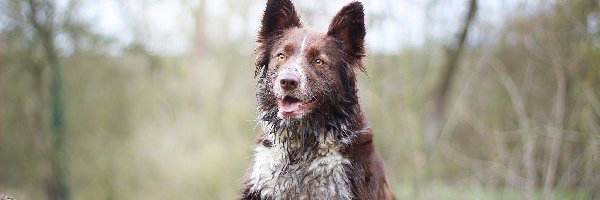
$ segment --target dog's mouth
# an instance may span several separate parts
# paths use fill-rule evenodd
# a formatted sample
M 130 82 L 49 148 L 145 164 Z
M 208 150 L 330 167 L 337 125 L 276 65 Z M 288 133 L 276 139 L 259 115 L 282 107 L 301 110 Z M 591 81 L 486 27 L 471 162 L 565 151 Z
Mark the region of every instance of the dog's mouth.
M 319 99 L 315 97 L 314 97 L 307 101 L 302 101 L 301 99 L 291 96 L 286 96 L 283 98 L 278 100 L 279 114 L 282 117 L 296 118 L 300 118 L 305 114 L 309 112 L 319 103 Z

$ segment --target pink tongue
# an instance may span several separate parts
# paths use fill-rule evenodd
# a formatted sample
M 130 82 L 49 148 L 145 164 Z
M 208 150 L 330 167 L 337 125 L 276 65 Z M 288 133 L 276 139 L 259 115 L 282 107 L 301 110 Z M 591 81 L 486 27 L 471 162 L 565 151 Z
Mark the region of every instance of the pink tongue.
M 302 105 L 302 102 L 281 102 L 279 106 L 280 106 L 280 109 L 284 112 L 294 112 L 299 110 L 301 105 Z

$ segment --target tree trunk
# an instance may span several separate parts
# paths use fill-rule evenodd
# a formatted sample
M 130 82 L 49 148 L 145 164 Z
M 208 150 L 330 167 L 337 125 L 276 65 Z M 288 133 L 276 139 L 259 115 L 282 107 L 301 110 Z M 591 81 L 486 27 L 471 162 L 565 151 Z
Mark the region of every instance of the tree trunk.
M 564 126 L 564 121 L 566 90 L 566 76 L 561 62 L 556 59 L 552 59 L 555 76 L 557 82 L 557 86 L 556 93 L 554 100 L 554 127 L 551 129 L 547 129 L 549 134 L 551 135 L 552 141 L 550 148 L 550 154 L 548 163 L 548 167 L 546 177 L 544 184 L 544 188 L 543 193 L 545 197 L 548 197 L 554 185 L 555 179 L 557 173 L 557 169 L 559 158 L 563 132 Z M 556 57 L 559 55 L 551 56 L 552 57 Z
M 50 178 L 46 185 L 48 199 L 55 200 L 64 200 L 69 199 L 69 190 L 66 178 L 67 169 L 66 164 L 66 157 L 64 148 L 65 130 L 64 108 L 62 98 L 62 75 L 59 61 L 54 44 L 54 27 L 52 13 L 54 12 L 52 2 L 45 2 L 40 3 L 33 0 L 29 0 L 30 16 L 30 22 L 35 30 L 42 44 L 47 63 L 49 65 L 51 74 L 50 97 L 50 123 L 52 135 L 51 140 L 50 162 L 51 172 Z M 41 18 L 40 15 L 46 15 Z M 46 21 L 39 21 L 41 19 Z
M 197 57 L 199 59 L 205 56 L 206 50 L 206 35 L 205 31 L 206 23 L 206 15 L 205 8 L 206 10 L 205 1 L 203 0 L 199 0 L 198 4 L 198 8 L 197 8 L 194 13 L 195 21 L 196 28 L 195 26 L 194 47 L 193 45 L 194 50 L 194 54 L 193 56 Z
M 469 10 L 464 22 L 464 25 L 460 34 L 454 44 L 448 45 L 446 51 L 446 61 L 444 65 L 442 77 L 433 100 L 434 101 L 430 112 L 428 123 L 426 127 L 425 144 L 426 152 L 429 158 L 433 153 L 438 139 L 441 133 L 444 122 L 444 119 L 448 95 L 447 95 L 451 87 L 460 56 L 461 56 L 466 38 L 473 20 L 474 20 L 477 9 L 477 0 L 471 0 L 469 4 Z

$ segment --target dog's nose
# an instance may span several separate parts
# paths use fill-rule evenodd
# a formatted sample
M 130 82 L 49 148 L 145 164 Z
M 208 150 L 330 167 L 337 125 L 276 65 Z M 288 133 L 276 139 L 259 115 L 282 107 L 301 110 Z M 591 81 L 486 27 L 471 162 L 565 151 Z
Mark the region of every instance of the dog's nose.
M 284 73 L 279 75 L 279 83 L 281 87 L 285 90 L 293 90 L 297 88 L 300 82 L 300 80 L 299 76 L 291 73 Z

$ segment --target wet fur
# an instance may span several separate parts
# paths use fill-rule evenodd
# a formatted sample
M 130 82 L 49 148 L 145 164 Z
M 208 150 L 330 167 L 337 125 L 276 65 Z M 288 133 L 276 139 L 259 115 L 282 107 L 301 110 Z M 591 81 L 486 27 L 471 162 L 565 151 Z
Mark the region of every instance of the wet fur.
M 262 20 L 262 26 L 259 32 L 256 64 L 258 115 L 263 131 L 258 137 L 255 158 L 245 177 L 241 199 L 395 199 L 389 189 L 381 157 L 375 150 L 372 143 L 372 133 L 361 110 L 356 82 L 356 71 L 364 71 L 362 59 L 365 55 L 364 46 L 365 33 L 363 7 L 361 3 L 356 2 L 348 4 L 333 19 L 327 33 L 319 33 L 313 30 L 304 28 L 297 13 L 289 0 L 269 0 Z M 290 60 L 279 61 L 275 58 L 278 52 L 284 52 L 292 60 L 300 60 L 305 70 L 307 88 L 289 94 L 304 100 L 316 97 L 321 98 L 318 106 L 300 119 L 282 118 L 278 116 L 277 93 L 274 83 L 279 72 L 289 65 Z M 318 57 L 326 61 L 323 67 L 316 67 L 311 61 Z M 305 52 L 297 52 L 307 39 L 309 44 Z

